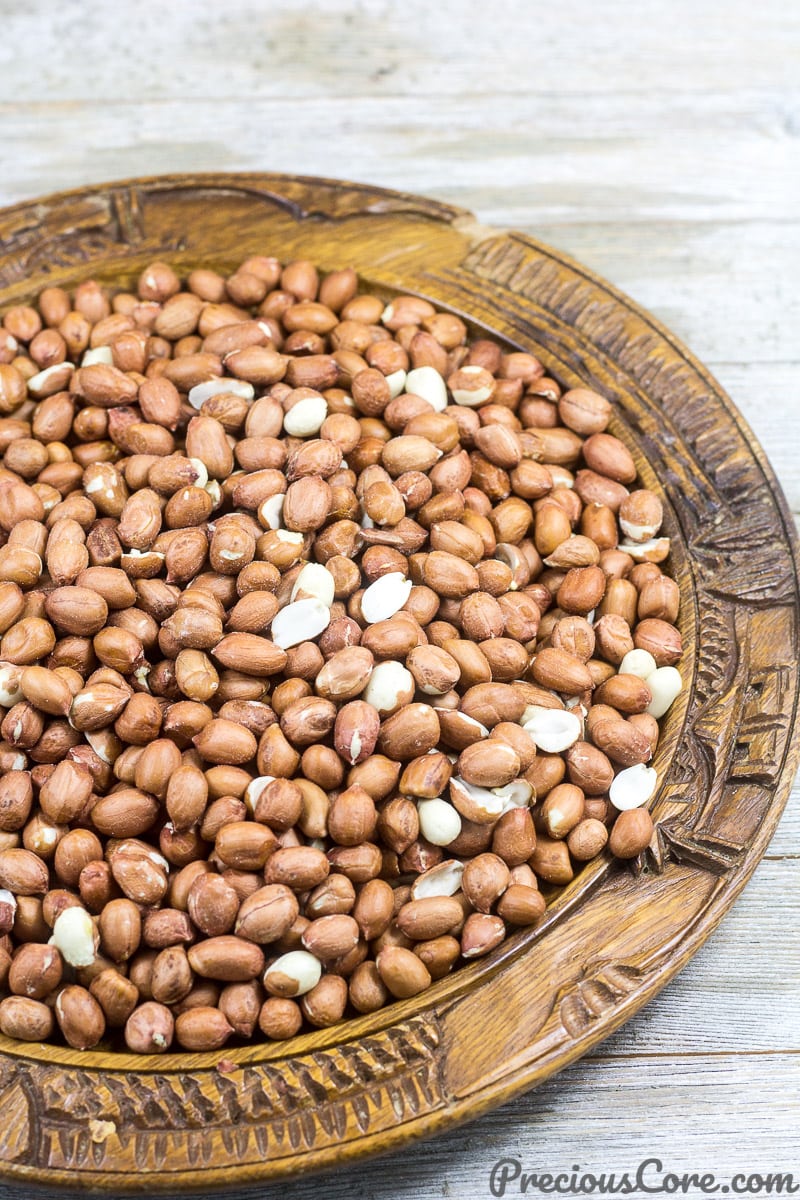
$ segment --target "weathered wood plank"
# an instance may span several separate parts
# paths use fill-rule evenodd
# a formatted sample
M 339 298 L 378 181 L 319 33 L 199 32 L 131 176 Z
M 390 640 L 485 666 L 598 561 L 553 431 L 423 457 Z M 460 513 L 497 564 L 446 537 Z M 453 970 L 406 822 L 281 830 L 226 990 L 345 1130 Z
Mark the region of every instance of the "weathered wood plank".
M 707 358 L 706 362 L 712 372 L 729 394 L 764 448 L 779 479 L 793 512 L 800 515 L 800 470 L 798 466 L 798 451 L 800 447 L 800 406 L 796 403 L 800 388 L 800 362 L 759 363 L 721 362 Z M 792 354 L 792 348 L 787 345 L 787 351 Z
M 642 0 L 634 22 L 623 0 L 613 0 L 600 11 L 576 0 L 557 5 L 529 5 L 521 0 L 491 7 L 477 0 L 431 5 L 422 0 L 393 5 L 380 0 L 354 5 L 346 0 L 317 0 L 301 7 L 291 0 L 273 0 L 267 7 L 250 0 L 232 0 L 221 6 L 160 5 L 146 0 L 121 30 L 116 12 L 100 0 L 63 3 L 56 19 L 47 0 L 34 0 L 26 5 L 5 4 L 0 64 L 4 75 L 16 71 L 26 97 L 41 98 L 43 90 L 69 100 L 86 98 L 88 84 L 97 100 L 178 94 L 211 97 L 415 95 L 424 98 L 462 93 L 474 99 L 488 92 L 515 95 L 531 89 L 578 94 L 636 93 L 645 98 L 657 90 L 702 92 L 730 84 L 774 87 L 796 85 L 797 77 L 785 43 L 799 32 L 797 8 L 777 0 L 759 3 L 757 21 L 746 0 L 732 0 L 724 5 L 678 1 Z M 25 73 L 18 47 L 35 47 L 37 71 Z M 143 49 L 132 55 L 125 32 Z M 90 65 L 89 75 L 75 69 L 78 62 Z
M 737 902 L 710 939 L 687 966 L 658 997 L 595 1052 L 598 1056 L 661 1053 L 671 1058 L 713 1050 L 717 1052 L 791 1050 L 800 1052 L 800 1028 L 795 1018 L 800 1009 L 800 944 L 796 938 L 784 938 L 785 929 L 800 927 L 800 865 L 796 860 L 763 861 Z M 769 1004 L 753 1004 L 756 995 L 769 995 Z

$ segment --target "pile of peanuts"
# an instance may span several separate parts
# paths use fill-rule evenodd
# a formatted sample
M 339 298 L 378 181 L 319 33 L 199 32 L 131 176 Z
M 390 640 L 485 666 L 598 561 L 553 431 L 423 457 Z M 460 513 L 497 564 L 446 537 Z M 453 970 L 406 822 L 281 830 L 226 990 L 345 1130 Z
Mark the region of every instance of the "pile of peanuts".
M 679 586 L 662 568 L 670 549 L 658 495 L 640 487 L 630 449 L 606 431 L 613 405 L 591 389 L 562 390 L 533 355 L 470 337 L 464 321 L 411 294 L 379 299 L 348 268 L 320 277 L 312 262 L 252 256 L 230 275 L 195 269 L 183 283 L 168 263 L 152 262 L 129 292 L 86 281 L 70 292 L 54 286 L 4 312 L 0 337 L 0 1032 L 29 1042 L 61 1037 L 73 1048 L 122 1045 L 137 1053 L 217 1050 L 231 1039 L 283 1039 L 410 997 L 544 917 L 547 899 L 599 854 L 632 860 L 651 842 L 658 721 L 680 691 Z

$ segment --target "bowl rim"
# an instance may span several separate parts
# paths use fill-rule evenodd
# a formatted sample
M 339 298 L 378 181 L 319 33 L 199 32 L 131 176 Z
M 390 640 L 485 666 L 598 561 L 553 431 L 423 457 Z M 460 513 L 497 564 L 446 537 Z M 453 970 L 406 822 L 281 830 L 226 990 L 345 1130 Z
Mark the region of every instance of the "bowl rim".
M 697 394 L 703 393 L 726 413 L 726 429 L 735 431 L 761 472 L 774 510 L 779 539 L 791 562 L 791 598 L 775 598 L 776 607 L 790 606 L 797 617 L 799 551 L 790 512 L 773 472 L 749 427 L 711 375 L 659 321 L 570 257 L 524 235 L 486 229 L 464 210 L 400 192 L 331 180 L 251 173 L 152 176 L 75 189 L 0 210 L 0 233 L 45 214 L 64 233 L 64 214 L 85 200 L 129 197 L 127 205 L 145 209 L 158 196 L 256 196 L 295 224 L 298 245 L 318 220 L 362 223 L 366 232 L 374 218 L 403 230 L 422 220 L 447 237 L 451 263 L 438 274 L 423 270 L 406 290 L 429 296 L 438 306 L 460 313 L 458 306 L 436 294 L 437 288 L 456 286 L 463 301 L 476 281 L 509 320 L 511 306 L 530 321 L 538 320 L 543 308 L 526 293 L 511 288 L 496 266 L 511 249 L 532 272 L 555 271 L 556 286 L 573 285 L 624 322 L 646 330 L 653 340 L 637 367 L 647 376 L 651 358 L 660 353 L 671 369 L 688 368 Z M 470 1119 L 568 1064 L 620 1025 L 674 976 L 714 929 L 755 868 L 783 811 L 800 755 L 800 740 L 794 727 L 799 683 L 794 675 L 791 702 L 791 732 L 783 742 L 783 757 L 766 812 L 736 862 L 725 863 L 725 847 L 703 846 L 662 845 L 649 867 L 660 880 L 676 858 L 679 869 L 716 875 L 724 881 L 674 944 L 653 978 L 646 973 L 583 1029 L 577 1027 L 547 1061 L 548 1048 L 489 1076 L 462 1100 L 451 1087 L 444 1104 L 430 1107 L 395 1127 L 355 1137 L 345 1146 L 347 1157 L 389 1149 L 414 1137 Z M 273 1046 L 264 1042 L 223 1054 L 239 1070 L 301 1057 L 407 1025 L 431 1015 L 430 1029 L 446 1029 L 448 1017 L 488 983 L 514 968 L 532 946 L 549 938 L 600 890 L 622 876 L 600 861 L 584 869 L 553 906 L 540 928 L 512 936 L 489 958 L 462 969 L 413 1000 L 393 1004 L 373 1015 Z M 96 1071 L 176 1073 L 213 1071 L 221 1054 L 146 1056 L 30 1046 L 0 1038 L 0 1058 Z M 612 356 L 580 328 L 582 313 L 559 294 L 547 314 L 558 313 L 558 325 L 549 348 L 528 336 L 522 341 L 547 361 L 557 361 L 553 348 L 559 337 L 571 336 L 581 351 L 581 371 L 593 350 L 602 361 Z M 690 640 L 692 685 L 683 690 L 680 708 L 669 717 L 658 753 L 662 765 L 677 751 L 687 727 L 700 657 Z M 278 1177 L 292 1169 L 289 1158 L 266 1163 L 270 1170 L 228 1168 L 201 1172 L 204 1186 Z M 3 1161 L 0 1150 L 0 1171 L 61 1184 L 98 1175 Z M 328 1149 L 290 1157 L 318 1170 L 333 1163 L 338 1156 Z M 703 619 L 693 582 L 684 627 L 695 634 Z M 688 580 L 694 564 L 682 537 L 674 539 L 679 567 Z M 641 453 L 641 441 L 634 439 L 637 461 L 650 486 L 662 484 Z M 24 291 L 28 274 L 25 269 L 15 284 L 0 291 L 0 304 Z M 61 276 L 91 273 L 92 256 L 62 269 Z M 168 1174 L 148 1174 L 147 1189 L 176 1186 Z M 662 778 L 656 811 L 674 813 L 674 800 L 662 801 Z M 681 524 L 673 500 L 664 492 L 676 534 Z M 126 255 L 131 271 L 142 255 Z M 770 597 L 754 606 L 754 611 L 767 610 Z M 99 275 L 118 270 L 116 258 Z M 0 255 L 0 288 L 7 256 Z M 126 1183 L 117 1175 L 112 1184 L 117 1191 Z M 628 428 L 618 415 L 618 431 Z M 494 335 L 515 340 L 486 326 Z

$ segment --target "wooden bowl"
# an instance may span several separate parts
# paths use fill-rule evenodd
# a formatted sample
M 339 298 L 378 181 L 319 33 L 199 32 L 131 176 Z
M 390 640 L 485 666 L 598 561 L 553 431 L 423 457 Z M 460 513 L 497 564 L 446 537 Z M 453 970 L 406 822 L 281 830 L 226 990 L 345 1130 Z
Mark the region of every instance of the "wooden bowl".
M 227 271 L 251 253 L 310 258 L 326 271 L 352 264 L 373 289 L 413 291 L 461 314 L 472 326 L 536 354 L 563 385 L 590 385 L 615 400 L 612 430 L 632 448 L 642 480 L 664 498 L 672 568 L 681 586 L 685 689 L 668 716 L 654 765 L 659 773 L 654 844 L 632 870 L 600 861 L 588 866 L 551 906 L 540 928 L 511 937 L 489 958 L 455 973 L 412 1001 L 281 1044 L 259 1044 L 212 1054 L 177 1053 L 154 1057 L 0 1041 L 0 1172 L 8 1179 L 111 1191 L 208 1190 L 274 1180 L 398 1147 L 465 1121 L 536 1085 L 607 1037 L 667 983 L 701 945 L 743 887 L 769 842 L 789 792 L 800 748 L 792 735 L 798 692 L 798 551 L 786 502 L 753 435 L 709 373 L 652 317 L 577 263 L 521 234 L 481 228 L 470 214 L 431 200 L 340 182 L 281 175 L 211 175 L 142 179 L 66 193 L 0 212 L 0 303 L 30 297 L 48 284 L 72 285 L 91 275 L 109 283 L 131 282 L 147 262 L 162 256 L 184 271 L 205 263 Z

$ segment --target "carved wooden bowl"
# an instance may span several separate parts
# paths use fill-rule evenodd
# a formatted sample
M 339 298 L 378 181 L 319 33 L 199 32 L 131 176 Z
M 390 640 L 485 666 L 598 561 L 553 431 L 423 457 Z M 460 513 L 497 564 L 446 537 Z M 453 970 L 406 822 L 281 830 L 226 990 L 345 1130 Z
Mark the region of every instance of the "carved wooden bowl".
M 707 371 L 654 319 L 580 265 L 522 235 L 481 228 L 470 214 L 430 200 L 341 182 L 270 175 L 209 175 L 150 178 L 67 193 L 0 212 L 0 304 L 22 299 L 50 284 L 72 285 L 91 275 L 110 283 L 131 282 L 147 261 L 163 256 L 185 272 L 201 263 L 229 270 L 251 253 L 310 258 L 326 271 L 353 264 L 373 289 L 417 292 L 467 318 L 471 326 L 536 354 L 563 385 L 590 385 L 616 401 L 612 430 L 632 447 L 644 485 L 662 493 L 673 547 L 671 564 L 682 590 L 685 689 L 668 716 L 654 765 L 659 772 L 654 843 L 633 870 L 601 861 L 589 865 L 551 906 L 541 927 L 515 935 L 489 957 L 446 978 L 415 999 L 286 1043 L 156 1057 L 19 1044 L 0 1037 L 0 1174 L 15 1181 L 122 1191 L 205 1190 L 272 1180 L 400 1146 L 467 1120 L 537 1084 L 608 1036 L 668 982 L 705 940 L 743 887 L 769 842 L 789 792 L 800 749 L 792 734 L 798 693 L 798 562 L 791 517 L 773 474 L 749 429 Z

